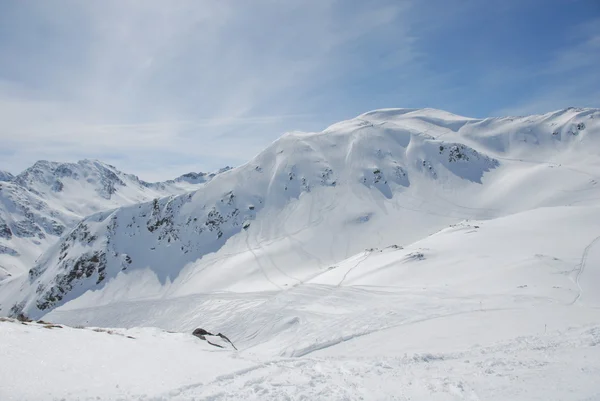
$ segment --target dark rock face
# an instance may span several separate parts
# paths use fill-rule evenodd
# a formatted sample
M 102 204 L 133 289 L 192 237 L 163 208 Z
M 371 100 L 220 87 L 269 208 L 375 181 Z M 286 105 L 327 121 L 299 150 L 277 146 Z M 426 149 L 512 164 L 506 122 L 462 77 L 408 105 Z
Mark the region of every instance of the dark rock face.
M 98 251 L 89 254 L 84 254 L 74 260 L 69 259 L 62 261 L 64 273 L 58 274 L 49 288 L 42 285 L 35 290 L 40 296 L 36 303 L 37 308 L 41 310 L 47 310 L 63 299 L 65 295 L 69 293 L 77 282 L 84 277 L 88 278 L 93 275 L 97 275 L 96 284 L 100 284 L 105 279 L 106 275 L 105 271 L 106 267 L 106 254 Z M 35 267 L 29 272 L 29 276 L 32 281 L 42 273 Z
M 216 335 L 222 338 L 228 342 L 233 346 L 233 348 L 237 350 L 237 349 L 233 344 L 228 338 L 229 337 L 227 337 L 221 333 L 219 333 Z
M 12 256 L 19 256 L 19 253 L 13 249 L 9 247 L 2 245 L 0 245 L 0 254 L 6 254 Z
M 201 328 L 198 328 L 194 330 L 192 334 L 198 337 L 208 335 L 213 335 L 213 334 Z
M 9 240 L 11 239 L 13 235 L 12 231 L 6 222 L 0 217 L 0 238 L 8 239 Z

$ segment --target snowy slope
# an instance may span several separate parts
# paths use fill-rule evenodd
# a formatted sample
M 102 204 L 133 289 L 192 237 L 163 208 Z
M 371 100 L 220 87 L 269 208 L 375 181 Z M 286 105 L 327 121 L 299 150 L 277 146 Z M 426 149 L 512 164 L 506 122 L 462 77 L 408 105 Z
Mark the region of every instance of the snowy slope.
M 461 332 L 463 347 L 475 341 L 481 344 L 510 337 L 515 332 L 530 334 L 544 328 L 544 322 L 553 329 L 566 329 L 572 324 L 600 323 L 600 296 L 596 290 L 600 275 L 600 233 L 597 222 L 600 217 L 600 207 L 596 206 L 544 208 L 486 221 L 473 220 L 454 225 L 403 248 L 395 247 L 368 250 L 347 259 L 306 282 L 283 291 L 270 291 L 202 293 L 180 297 L 134 299 L 97 306 L 91 293 L 52 312 L 44 318 L 73 324 L 86 323 L 95 325 L 124 327 L 156 326 L 171 330 L 191 332 L 196 326 L 210 327 L 229 335 L 238 347 L 269 355 L 301 356 L 323 350 L 340 343 L 355 344 L 364 336 L 372 353 L 379 346 L 368 343 L 375 333 L 443 319 L 483 319 L 486 314 L 491 321 L 476 328 L 456 325 L 444 331 L 432 330 L 413 339 L 402 335 L 403 341 L 395 344 L 381 342 L 381 353 L 415 347 L 413 341 L 434 349 L 453 329 Z M 511 320 L 491 318 L 506 312 L 527 324 L 506 324 Z
M 117 400 L 133 396 L 138 399 L 146 395 L 168 393 L 174 389 L 197 382 L 199 376 L 206 380 L 217 379 L 220 375 L 252 365 L 251 361 L 238 360 L 235 355 L 209 345 L 205 342 L 189 334 L 169 333 L 156 329 L 109 330 L 74 328 L 56 325 L 0 321 L 0 353 L 5 361 L 18 361 L 14 364 L 0 363 L 0 398 L 4 401 L 31 401 L 68 399 L 73 400 Z
M 600 216 L 599 206 L 542 208 L 492 220 L 463 222 L 403 248 L 375 249 L 348 259 L 309 282 L 284 291 L 270 292 L 201 294 L 166 299 L 138 300 L 82 309 L 62 307 L 44 317 L 57 322 L 133 328 L 111 330 L 136 339 L 66 328 L 48 330 L 35 325 L 17 326 L 0 323 L 0 352 L 9 363 L 0 365 L 0 395 L 17 400 L 60 399 L 188 400 L 269 400 L 292 399 L 366 400 L 596 400 L 600 394 L 597 379 L 600 369 L 600 298 L 595 290 L 600 276 L 600 244 L 596 222 Z M 188 335 L 198 325 L 227 333 L 240 351 L 216 351 Z M 22 382 L 29 377 L 44 377 L 43 385 L 27 386 Z M 188 334 L 172 334 L 135 326 L 157 326 Z
M 11 284 L 11 289 L 3 291 L 17 309 L 36 317 L 91 290 L 102 290 L 93 295 L 93 304 L 149 296 L 168 297 L 223 291 L 281 290 L 302 283 L 337 263 L 368 248 L 408 244 L 466 218 L 488 219 L 545 206 L 560 206 L 598 198 L 595 176 L 600 167 L 597 153 L 600 112 L 592 109 L 570 109 L 535 117 L 474 120 L 435 110 L 398 109 L 374 111 L 332 126 L 319 133 L 287 133 L 247 164 L 219 175 L 197 192 L 91 215 L 41 258 L 25 282 Z
M 322 399 L 343 400 L 600 400 L 600 298 L 596 289 L 600 280 L 600 154 L 600 110 L 568 109 L 537 116 L 475 120 L 436 110 L 391 109 L 374 111 L 334 125 L 319 133 L 288 133 L 245 165 L 218 175 L 199 191 L 97 213 L 82 221 L 44 254 L 29 275 L 4 281 L 0 289 L 1 313 L 20 313 L 66 324 L 129 328 L 136 331 L 141 343 L 132 346 L 149 375 L 127 377 L 122 368 L 135 354 L 116 352 L 109 362 L 104 355 L 123 346 L 100 340 L 91 344 L 81 330 L 15 327 L 0 325 L 7 345 L 0 349 L 8 362 L 0 373 L 0 387 L 15 399 L 87 399 L 97 396 L 103 399 L 236 400 Z M 209 349 L 190 349 L 189 335 L 197 326 L 228 335 L 238 349 L 208 355 Z M 209 373 L 199 368 L 193 378 L 169 376 L 157 384 L 165 349 L 173 350 L 172 361 L 187 366 L 203 359 L 216 366 Z M 85 372 L 90 359 L 122 375 L 100 374 L 71 384 L 60 370 L 49 373 L 35 363 L 38 354 L 70 372 Z M 31 364 L 35 375 L 48 374 L 55 386 L 14 386 Z M 144 325 L 188 334 L 182 337 L 149 329 L 132 329 Z M 52 347 L 37 347 L 37 341 L 58 344 L 56 353 Z M 107 386 L 88 390 L 94 380 L 101 380 Z M 70 344 L 79 351 L 71 358 Z
M 133 175 L 122 173 L 113 166 L 96 161 L 84 160 L 77 163 L 61 163 L 40 161 L 15 177 L 6 174 L 0 183 L 0 280 L 7 275 L 16 275 L 27 272 L 39 255 L 51 245 L 67 230 L 71 229 L 81 218 L 101 210 L 113 209 L 121 206 L 142 202 L 172 194 L 178 194 L 193 190 L 212 178 L 215 174 L 191 173 L 170 181 L 159 183 L 147 183 Z

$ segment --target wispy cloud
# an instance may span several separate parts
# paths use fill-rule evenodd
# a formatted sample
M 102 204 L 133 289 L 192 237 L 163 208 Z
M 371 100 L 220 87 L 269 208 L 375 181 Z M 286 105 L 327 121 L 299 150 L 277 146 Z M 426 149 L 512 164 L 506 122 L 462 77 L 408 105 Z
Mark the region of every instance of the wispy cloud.
M 381 2 L 375 6 L 330 0 L 276 2 L 269 0 L 249 2 L 184 0 L 171 3 L 157 0 L 82 2 L 64 0 L 39 3 L 15 3 L 0 21 L 11 34 L 11 39 L 0 40 L 0 51 L 10 48 L 15 56 L 0 68 L 0 140 L 15 151 L 15 158 L 2 157 L 1 166 L 16 172 L 38 158 L 80 158 L 96 153 L 129 154 L 125 168 L 136 167 L 148 153 L 166 151 L 197 159 L 197 168 L 215 168 L 213 164 L 250 158 L 249 149 L 259 149 L 289 128 L 316 129 L 332 122 L 319 114 L 316 105 L 303 100 L 321 86 L 368 68 L 368 63 L 354 47 L 368 45 L 370 35 L 401 33 L 406 37 L 406 29 L 400 24 L 407 6 L 404 2 Z M 218 140 L 221 135 L 230 135 L 234 127 L 250 135 L 227 144 L 227 152 L 220 153 Z M 387 57 L 390 64 L 409 62 L 411 49 L 407 36 L 406 47 Z M 160 165 L 151 178 L 163 178 Z M 176 163 L 176 158 L 162 162 Z M 215 153 L 223 158 L 215 161 Z
M 71 160 L 96 157 L 148 179 L 165 179 L 188 170 L 213 170 L 225 164 L 242 164 L 287 130 L 320 130 L 332 123 L 372 109 L 384 107 L 435 107 L 476 117 L 499 113 L 522 114 L 575 105 L 598 105 L 599 21 L 591 0 L 567 3 L 538 0 L 509 0 L 492 3 L 473 0 L 378 0 L 367 2 L 356 0 L 220 1 L 198 0 L 110 0 L 100 1 L 52 0 L 40 2 L 4 2 L 0 18 L 0 97 L 0 168 L 16 173 L 38 159 Z

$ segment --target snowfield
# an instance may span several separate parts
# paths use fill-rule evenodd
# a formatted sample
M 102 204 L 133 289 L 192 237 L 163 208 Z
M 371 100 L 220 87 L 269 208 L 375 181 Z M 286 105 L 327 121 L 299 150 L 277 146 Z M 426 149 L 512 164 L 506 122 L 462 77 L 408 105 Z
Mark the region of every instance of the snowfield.
M 1 400 L 108 399 L 128 399 L 133 396 L 137 399 L 153 394 L 169 393 L 176 389 L 195 383 L 199 375 L 208 380 L 216 379 L 224 372 L 230 372 L 233 365 L 240 369 L 254 365 L 249 361 L 240 360 L 237 355 L 218 349 L 192 336 L 148 328 L 125 330 L 98 331 L 88 328 L 80 329 L 32 323 L 0 322 L 3 341 L 0 346 L 2 360 L 19 361 L 9 367 L 2 362 L 2 384 L 0 395 Z
M 71 327 L 48 327 L 36 322 L 0 321 L 0 399 L 19 400 L 240 400 L 600 400 L 600 185 L 600 110 L 568 109 L 537 116 L 475 120 L 436 110 L 391 109 L 370 112 L 317 133 L 288 133 L 244 166 L 219 174 L 196 191 L 91 214 L 66 233 L 40 257 L 29 273 L 0 282 L 1 314 L 24 315 Z M 197 328 L 227 335 L 237 349 L 216 347 L 190 334 Z M 73 326 L 114 328 L 108 332 Z

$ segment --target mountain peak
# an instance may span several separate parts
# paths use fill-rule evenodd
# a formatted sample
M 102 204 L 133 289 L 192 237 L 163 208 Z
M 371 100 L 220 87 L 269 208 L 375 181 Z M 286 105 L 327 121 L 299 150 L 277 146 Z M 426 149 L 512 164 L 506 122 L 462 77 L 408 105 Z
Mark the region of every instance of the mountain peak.
M 51 187 L 53 191 L 58 192 L 62 191 L 63 184 L 61 180 L 68 178 L 77 180 L 81 179 L 85 179 L 90 183 L 90 176 L 95 176 L 102 182 L 102 186 L 108 185 L 112 187 L 114 183 L 123 184 L 118 176 L 123 174 L 113 167 L 98 161 L 97 160 L 81 160 L 76 163 L 65 163 L 43 160 L 38 161 L 14 178 L 14 182 L 21 186 L 37 192 L 42 191 L 41 187 Z
M 13 180 L 14 178 L 13 174 L 12 174 L 9 172 L 0 170 L 0 182 L 7 182 Z
M 77 160 L 77 164 L 83 166 L 93 166 L 97 167 L 99 166 L 116 170 L 118 169 L 116 167 L 112 165 L 97 159 L 83 159 L 78 161 Z
M 438 122 L 443 121 L 455 122 L 456 121 L 474 121 L 478 119 L 463 116 L 439 109 L 429 108 L 386 108 L 382 109 L 378 109 L 367 112 L 360 115 L 356 118 L 361 119 L 379 121 L 377 120 L 392 121 L 406 119 L 430 119 Z

